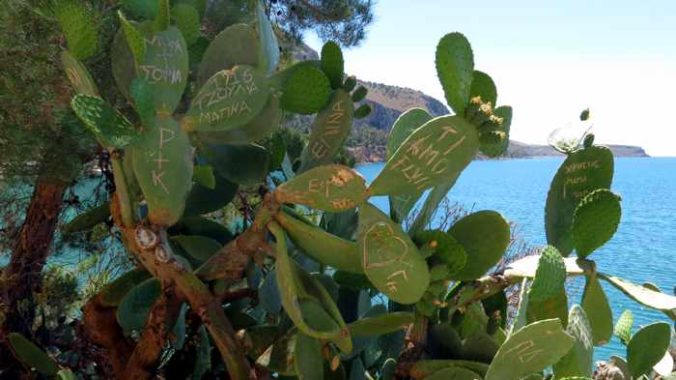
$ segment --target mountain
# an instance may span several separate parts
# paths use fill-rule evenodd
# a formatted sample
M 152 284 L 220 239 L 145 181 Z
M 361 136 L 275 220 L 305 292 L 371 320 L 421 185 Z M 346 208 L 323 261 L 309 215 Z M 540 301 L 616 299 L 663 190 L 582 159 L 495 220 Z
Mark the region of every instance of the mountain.
M 367 88 L 368 92 L 364 102 L 372 106 L 372 112 L 367 118 L 355 120 L 352 132 L 346 143 L 347 148 L 354 155 L 358 162 L 380 162 L 385 160 L 385 147 L 389 130 L 400 114 L 413 107 L 425 108 L 433 117 L 448 114 L 449 110 L 444 103 L 420 91 L 408 88 L 367 81 L 358 80 L 358 84 Z M 560 156 L 563 155 L 547 145 L 532 145 L 512 140 L 504 158 L 518 158 Z M 622 145 L 608 145 L 616 157 L 648 157 L 646 153 L 641 147 Z M 294 53 L 294 58 L 298 60 L 319 59 L 318 53 L 306 45 L 302 43 Z M 301 118 L 300 128 L 305 130 L 311 121 Z M 479 154 L 477 158 L 482 159 L 487 158 Z

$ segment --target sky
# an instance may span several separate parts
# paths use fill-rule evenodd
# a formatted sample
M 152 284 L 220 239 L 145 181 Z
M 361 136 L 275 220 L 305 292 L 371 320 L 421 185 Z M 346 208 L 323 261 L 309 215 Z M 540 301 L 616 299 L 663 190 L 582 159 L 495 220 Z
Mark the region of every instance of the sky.
M 676 99 L 676 0 L 629 0 L 477 0 L 451 1 L 429 0 L 379 0 L 375 6 L 375 19 L 360 46 L 344 50 L 346 72 L 361 79 L 416 89 L 445 102 L 443 92 L 436 76 L 434 58 L 437 41 L 447 33 L 457 31 L 467 35 L 474 52 L 475 68 L 491 75 L 498 88 L 498 105 L 511 105 L 514 109 L 511 138 L 523 142 L 545 144 L 551 131 L 576 120 L 582 109 L 591 108 L 596 143 L 640 145 L 652 156 L 676 156 L 676 111 L 672 116 L 672 105 Z M 312 34 L 306 36 L 306 43 L 319 52 L 322 42 Z

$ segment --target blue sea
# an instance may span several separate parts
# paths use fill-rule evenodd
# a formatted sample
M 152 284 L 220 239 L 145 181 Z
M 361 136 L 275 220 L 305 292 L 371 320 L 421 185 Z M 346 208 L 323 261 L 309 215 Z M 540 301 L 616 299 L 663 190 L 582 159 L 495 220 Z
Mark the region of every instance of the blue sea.
M 615 174 L 612 189 L 622 197 L 622 221 L 614 238 L 590 257 L 596 261 L 600 271 L 617 275 L 637 283 L 651 282 L 657 285 L 665 292 L 671 294 L 676 284 L 676 158 L 615 158 Z M 489 160 L 472 162 L 464 172 L 448 195 L 449 200 L 473 211 L 488 209 L 499 211 L 507 219 L 516 224 L 518 236 L 531 244 L 540 246 L 546 244 L 544 225 L 544 205 L 551 180 L 562 162 L 562 158 L 539 158 L 535 159 Z M 638 327 L 657 321 L 671 322 L 664 314 L 639 305 L 608 284 L 602 283 L 612 304 L 614 319 L 618 318 L 624 309 L 631 309 L 634 315 L 634 333 Z M 595 350 L 595 360 L 607 359 L 611 354 L 626 357 L 625 349 L 615 336 L 610 343 Z M 357 168 L 369 181 L 373 180 L 382 168 L 384 164 L 365 164 Z M 382 197 L 373 200 L 380 208 L 387 208 L 387 199 Z M 571 284 L 578 289 L 577 296 L 581 296 L 582 282 Z

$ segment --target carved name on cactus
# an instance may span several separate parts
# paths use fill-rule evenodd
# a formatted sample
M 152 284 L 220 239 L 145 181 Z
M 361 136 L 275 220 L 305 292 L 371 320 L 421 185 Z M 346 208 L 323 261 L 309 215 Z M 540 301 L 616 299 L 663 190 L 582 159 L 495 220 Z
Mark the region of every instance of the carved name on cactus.
M 206 83 L 195 98 L 188 113 L 190 129 L 207 131 L 220 130 L 225 130 L 245 124 L 255 117 L 260 112 L 267 101 L 268 93 L 259 74 L 250 66 L 238 66 L 231 70 L 222 70 L 212 76 Z
M 391 158 L 381 173 L 371 186 L 372 195 L 387 194 L 394 195 L 412 193 L 418 193 L 441 182 L 464 169 L 469 164 L 476 153 L 478 146 L 478 137 L 475 128 L 460 117 L 452 116 L 445 116 L 431 120 L 422 126 L 409 136 Z
M 183 79 L 182 70 L 176 67 L 172 67 L 172 63 L 175 62 L 175 58 L 185 53 L 180 40 L 168 36 L 158 35 L 144 38 L 144 44 L 147 51 L 149 48 L 160 49 L 156 56 L 162 60 L 161 67 L 151 64 L 144 64 L 139 66 L 141 76 L 150 83 L 164 82 L 172 84 L 177 84 L 181 83 Z
M 581 199 L 594 189 L 585 188 L 585 189 L 577 191 L 568 191 L 569 187 L 573 185 L 579 185 L 587 183 L 588 179 L 586 174 L 589 169 L 600 169 L 600 164 L 598 160 L 590 161 L 566 164 L 563 169 L 566 175 L 563 190 L 563 197 L 564 199 L 570 196 L 577 200 Z M 582 172 L 584 174 L 578 174 Z
M 318 140 L 314 141 L 310 147 L 310 151 L 315 159 L 322 159 L 326 157 L 329 152 L 330 145 L 326 140 L 337 135 L 341 132 L 342 119 L 345 113 L 342 102 L 337 102 L 332 105 L 330 114 L 326 123 L 326 127 L 322 132 L 321 136 Z

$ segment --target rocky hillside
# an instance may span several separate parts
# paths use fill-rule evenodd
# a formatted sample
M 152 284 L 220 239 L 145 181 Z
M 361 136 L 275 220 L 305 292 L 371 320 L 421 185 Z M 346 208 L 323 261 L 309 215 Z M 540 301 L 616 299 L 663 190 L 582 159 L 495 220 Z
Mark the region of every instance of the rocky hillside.
M 358 84 L 367 88 L 368 92 L 365 102 L 371 105 L 373 111 L 368 117 L 355 121 L 354 128 L 347 142 L 347 147 L 359 162 L 379 162 L 385 159 L 385 147 L 389 130 L 400 114 L 410 108 L 417 107 L 425 109 L 433 116 L 439 116 L 449 113 L 449 109 L 442 102 L 420 91 L 413 89 L 359 80 Z M 512 140 L 504 158 L 519 158 L 557 156 L 562 155 L 547 145 L 532 145 Z M 648 156 L 642 148 L 634 146 L 618 145 L 608 146 L 617 157 L 644 157 Z M 318 53 L 303 43 L 293 55 L 296 60 L 320 59 Z M 302 118 L 293 123 L 297 129 L 306 130 L 311 121 Z M 518 128 L 518 124 L 511 127 Z M 479 155 L 479 159 L 486 158 Z

